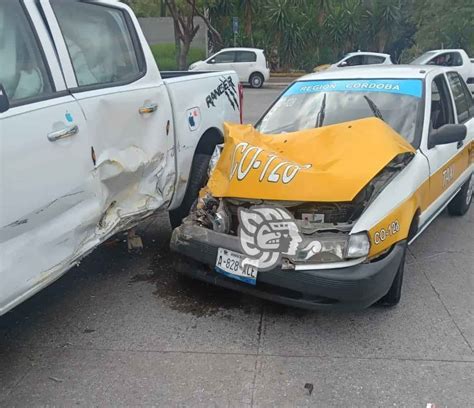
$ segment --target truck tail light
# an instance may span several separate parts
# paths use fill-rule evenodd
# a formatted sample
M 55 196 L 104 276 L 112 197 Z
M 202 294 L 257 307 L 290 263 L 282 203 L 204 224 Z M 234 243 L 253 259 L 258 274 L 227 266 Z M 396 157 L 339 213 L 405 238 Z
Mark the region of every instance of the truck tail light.
M 240 123 L 243 124 L 243 105 L 244 97 L 243 90 L 243 86 L 241 82 L 239 82 L 238 89 L 239 93 L 239 97 L 240 115 Z

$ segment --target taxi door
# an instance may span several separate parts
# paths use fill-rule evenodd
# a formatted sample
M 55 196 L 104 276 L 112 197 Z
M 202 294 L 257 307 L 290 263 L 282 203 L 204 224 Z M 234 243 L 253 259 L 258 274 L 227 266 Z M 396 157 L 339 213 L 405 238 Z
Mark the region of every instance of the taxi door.
M 430 169 L 430 174 L 428 200 L 425 204 L 424 212 L 420 215 L 420 226 L 434 218 L 439 212 L 443 210 L 460 186 L 461 181 L 460 177 L 464 176 L 469 162 L 469 146 L 464 142 L 457 142 L 429 147 L 428 142 L 429 134 L 447 124 L 455 124 L 459 122 L 446 74 L 439 74 L 426 86 L 427 98 L 429 113 L 428 136 L 424 141 L 421 148 L 429 163 Z

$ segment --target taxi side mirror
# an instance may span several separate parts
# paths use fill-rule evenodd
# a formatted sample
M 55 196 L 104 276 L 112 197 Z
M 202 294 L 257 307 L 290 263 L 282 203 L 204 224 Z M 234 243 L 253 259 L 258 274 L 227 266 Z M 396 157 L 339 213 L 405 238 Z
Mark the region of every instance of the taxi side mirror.
M 460 143 L 466 138 L 467 132 L 467 127 L 462 124 L 447 124 L 442 126 L 438 129 L 434 130 L 429 134 L 428 143 L 428 148 L 430 149 L 438 145 L 450 144 L 455 142 Z
M 346 67 L 348 65 L 347 61 L 344 61 L 340 63 L 339 66 L 340 67 Z
M 10 107 L 9 100 L 5 90 L 2 84 L 0 84 L 0 113 L 6 112 Z

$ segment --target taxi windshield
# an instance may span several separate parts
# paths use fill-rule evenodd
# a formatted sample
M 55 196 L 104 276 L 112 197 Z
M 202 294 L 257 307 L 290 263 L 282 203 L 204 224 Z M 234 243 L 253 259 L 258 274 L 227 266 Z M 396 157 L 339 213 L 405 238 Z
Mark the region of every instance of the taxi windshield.
M 291 132 L 345 122 L 374 116 L 384 121 L 413 145 L 416 145 L 418 113 L 422 104 L 422 94 L 423 84 L 421 79 L 388 79 L 366 80 L 356 80 L 338 80 L 304 81 L 296 82 L 285 91 L 257 125 L 257 129 L 263 133 L 272 134 Z

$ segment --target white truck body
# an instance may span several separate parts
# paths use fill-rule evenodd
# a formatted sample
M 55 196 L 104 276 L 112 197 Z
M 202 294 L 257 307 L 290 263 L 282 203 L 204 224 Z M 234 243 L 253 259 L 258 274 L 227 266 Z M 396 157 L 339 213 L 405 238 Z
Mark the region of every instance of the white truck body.
M 223 121 L 238 122 L 241 112 L 238 77 L 234 72 L 196 74 L 170 73 L 161 75 L 135 16 L 129 7 L 116 1 L 68 2 L 60 0 L 17 0 L 0 4 L 0 82 L 3 88 L 0 92 L 0 283 L 0 316 L 58 278 L 87 254 L 112 235 L 130 228 L 157 210 L 169 210 L 179 207 L 185 193 L 195 151 L 212 153 L 216 144 L 222 142 Z M 31 65 L 38 61 L 38 66 L 24 66 L 25 53 Z M 90 41 L 92 35 L 98 40 Z
M 471 60 L 465 50 L 461 49 L 441 49 L 439 50 L 432 50 L 425 53 L 411 62 L 411 64 L 418 65 L 436 65 L 449 67 L 460 74 L 468 86 L 472 94 L 474 94 L 474 63 L 472 58 Z

